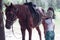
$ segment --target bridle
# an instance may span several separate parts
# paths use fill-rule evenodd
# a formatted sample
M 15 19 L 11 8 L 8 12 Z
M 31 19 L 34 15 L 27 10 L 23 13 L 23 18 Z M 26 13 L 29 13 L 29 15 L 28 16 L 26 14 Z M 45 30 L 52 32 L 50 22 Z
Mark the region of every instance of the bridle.
M 17 37 L 14 32 L 13 24 L 11 25 L 12 27 L 12 32 L 15 38 L 19 39 L 20 38 L 22 37 Z M 12 21 L 8 19 L 7 21 L 9 22 L 13 22 Z M 3 15 L 3 18 L 6 22 L 6 19 Z M 14 19 L 15 20 L 14 23 L 17 21 Z M 14 13 L 15 13 L 15 12 L 14 11 Z
M 12 23 L 11 28 L 12 26 L 12 32 L 15 38 L 20 39 L 22 37 L 17 37 L 14 32 L 14 28 Z M 5 17 L 3 16 L 4 21 L 6 21 Z M 7 20 L 7 21 L 12 22 L 11 20 Z M 14 24 L 16 21 L 15 19 Z

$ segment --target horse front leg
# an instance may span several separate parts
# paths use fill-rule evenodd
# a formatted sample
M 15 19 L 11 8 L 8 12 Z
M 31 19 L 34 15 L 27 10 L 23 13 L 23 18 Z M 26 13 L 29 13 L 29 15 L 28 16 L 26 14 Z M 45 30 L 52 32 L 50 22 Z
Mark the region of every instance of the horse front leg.
M 41 40 L 42 40 L 41 36 L 41 32 L 39 28 L 39 27 L 40 26 L 36 27 L 36 29 L 38 32 L 40 39 Z
M 25 29 L 21 28 L 22 36 L 22 40 L 25 40 Z
M 32 33 L 32 29 L 31 28 L 27 28 L 27 29 L 29 33 L 29 40 L 31 40 Z

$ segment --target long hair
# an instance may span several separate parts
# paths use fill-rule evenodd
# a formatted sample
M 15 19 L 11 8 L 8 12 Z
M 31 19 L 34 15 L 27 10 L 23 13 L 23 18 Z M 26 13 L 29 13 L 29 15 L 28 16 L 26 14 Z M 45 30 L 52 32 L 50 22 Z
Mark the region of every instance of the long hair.
M 53 13 L 53 19 L 55 19 L 55 13 L 53 8 L 51 7 L 49 7 L 47 11 L 51 10 Z

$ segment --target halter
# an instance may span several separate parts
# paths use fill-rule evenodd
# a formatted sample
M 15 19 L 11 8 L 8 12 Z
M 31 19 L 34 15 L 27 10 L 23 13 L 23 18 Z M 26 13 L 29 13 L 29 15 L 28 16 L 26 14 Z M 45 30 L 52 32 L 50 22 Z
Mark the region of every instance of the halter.
M 19 39 L 20 38 L 22 37 L 17 37 L 14 32 L 13 24 L 11 25 L 12 27 L 12 32 L 15 38 Z M 7 19 L 8 22 L 13 22 L 11 20 Z M 5 17 L 3 15 L 3 19 L 6 21 Z M 18 10 L 14 11 L 14 13 L 18 12 L 16 11 Z M 15 15 L 15 14 L 13 15 L 17 18 Z M 15 24 L 16 19 L 14 22 Z
M 12 27 L 12 32 L 15 38 L 20 39 L 22 37 L 18 37 L 15 35 L 13 25 L 11 25 Z M 5 17 L 3 15 L 3 19 L 6 21 Z M 13 21 L 7 20 L 8 21 L 12 22 Z M 15 24 L 16 19 L 14 22 Z

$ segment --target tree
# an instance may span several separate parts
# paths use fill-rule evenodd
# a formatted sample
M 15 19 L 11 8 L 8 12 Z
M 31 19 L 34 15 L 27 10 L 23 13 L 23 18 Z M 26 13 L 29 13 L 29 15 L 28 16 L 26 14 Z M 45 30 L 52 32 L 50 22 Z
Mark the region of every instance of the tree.
M 55 10 L 55 7 L 56 3 L 55 5 L 56 0 L 48 0 L 48 7 L 53 7 Z
M 56 0 L 57 4 L 56 2 L 56 5 L 59 10 L 60 6 L 60 0 Z
M 0 0 L 0 40 L 5 40 L 5 33 L 4 35 L 5 31 L 4 33 L 4 27 L 3 18 L 2 7 L 2 0 Z

